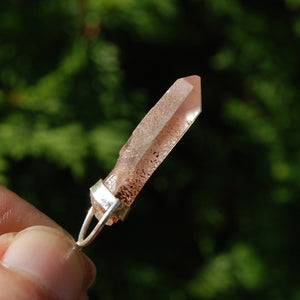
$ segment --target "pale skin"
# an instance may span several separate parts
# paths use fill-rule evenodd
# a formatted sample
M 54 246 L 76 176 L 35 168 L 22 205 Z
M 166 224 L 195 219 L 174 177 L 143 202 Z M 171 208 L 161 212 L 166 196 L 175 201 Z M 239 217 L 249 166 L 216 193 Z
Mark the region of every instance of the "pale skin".
M 79 300 L 88 299 L 86 291 L 95 278 L 96 270 L 94 265 L 89 258 L 80 251 L 74 247 L 75 240 L 56 223 L 33 206 L 0 184 L 0 299 L 16 299 L 20 300 L 27 299 L 66 299 Z

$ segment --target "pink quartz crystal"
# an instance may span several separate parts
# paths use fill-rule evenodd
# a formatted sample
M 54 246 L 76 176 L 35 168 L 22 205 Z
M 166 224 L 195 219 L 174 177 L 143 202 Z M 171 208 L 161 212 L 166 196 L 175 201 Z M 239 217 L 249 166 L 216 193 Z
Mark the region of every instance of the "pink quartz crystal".
M 195 75 L 176 80 L 175 82 L 143 119 L 136 128 L 127 142 L 120 151 L 118 160 L 114 168 L 103 182 L 110 192 L 121 201 L 130 206 L 148 179 L 189 128 L 201 111 L 201 96 L 200 77 Z M 97 211 L 100 208 L 104 213 L 105 210 L 92 198 L 92 204 Z M 118 218 L 115 218 L 111 224 L 115 222 Z

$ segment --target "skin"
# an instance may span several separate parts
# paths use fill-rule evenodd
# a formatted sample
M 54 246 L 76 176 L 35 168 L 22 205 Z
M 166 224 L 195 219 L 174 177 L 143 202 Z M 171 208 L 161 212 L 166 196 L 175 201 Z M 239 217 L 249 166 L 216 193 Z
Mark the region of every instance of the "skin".
M 91 260 L 74 246 L 75 241 L 71 236 L 52 220 L 33 206 L 0 184 L 0 299 L 80 299 L 88 299 L 86 291 L 93 281 L 95 277 L 96 271 L 95 267 Z

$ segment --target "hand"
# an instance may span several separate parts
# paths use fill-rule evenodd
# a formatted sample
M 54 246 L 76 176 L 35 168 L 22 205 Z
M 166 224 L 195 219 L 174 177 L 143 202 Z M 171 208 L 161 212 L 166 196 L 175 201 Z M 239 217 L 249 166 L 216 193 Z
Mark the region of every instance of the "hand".
M 77 300 L 88 299 L 86 291 L 94 279 L 96 272 L 95 266 L 88 257 L 73 247 L 75 242 L 72 237 L 53 221 L 30 204 L 25 201 L 12 192 L 0 185 L 0 299 L 50 299 Z

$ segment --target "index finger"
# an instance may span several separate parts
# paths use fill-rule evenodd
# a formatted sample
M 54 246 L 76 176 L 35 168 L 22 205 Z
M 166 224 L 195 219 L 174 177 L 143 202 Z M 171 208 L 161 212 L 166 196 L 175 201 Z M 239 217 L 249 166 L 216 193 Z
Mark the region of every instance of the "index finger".
M 27 202 L 16 194 L 6 188 L 2 185 L 0 185 L 0 235 L 5 233 L 12 232 L 17 232 L 22 230 L 30 226 L 38 225 L 42 225 L 49 226 L 57 228 L 61 228 L 60 226 L 47 216 L 41 212 L 31 204 Z

